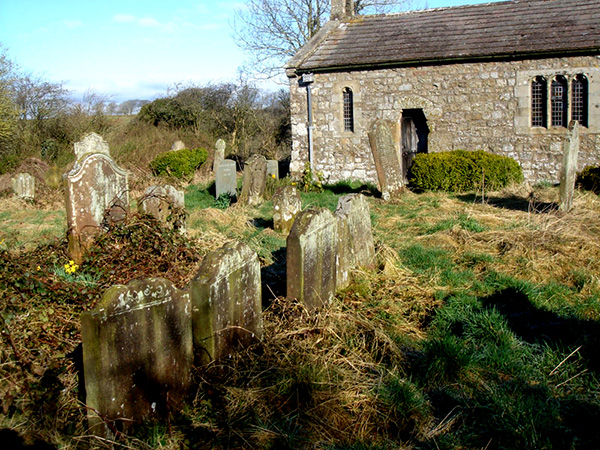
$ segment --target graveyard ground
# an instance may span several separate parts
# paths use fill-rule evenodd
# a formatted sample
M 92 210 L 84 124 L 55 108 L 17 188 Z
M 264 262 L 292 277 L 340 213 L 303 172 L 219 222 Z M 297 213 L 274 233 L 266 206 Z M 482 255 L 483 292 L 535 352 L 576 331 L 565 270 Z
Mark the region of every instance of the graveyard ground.
M 31 204 L 7 198 L 0 199 L 0 314 L 0 432 L 3 444 L 23 439 L 29 448 L 202 449 L 265 448 L 288 449 L 595 449 L 600 439 L 600 197 L 578 191 L 573 212 L 564 215 L 554 208 L 559 193 L 552 187 L 516 187 L 487 196 L 409 193 L 386 203 L 364 188 L 342 184 L 319 193 L 303 194 L 303 204 L 335 208 L 339 194 L 359 190 L 368 195 L 378 253 L 376 271 L 355 271 L 353 283 L 325 310 L 309 315 L 298 303 L 284 299 L 285 237 L 273 231 L 270 203 L 254 209 L 217 203 L 204 185 L 190 185 L 186 193 L 189 239 L 168 231 L 146 217 L 133 216 L 101 238 L 83 263 L 73 271 L 67 267 L 64 206 L 59 194 Z M 232 238 L 247 242 L 260 256 L 264 283 L 265 331 L 262 342 L 227 360 L 195 369 L 196 388 L 183 412 L 167 423 L 150 424 L 131 436 L 119 435 L 111 442 L 86 433 L 85 407 L 78 383 L 80 329 L 79 314 L 93 307 L 106 287 L 141 277 L 160 275 L 182 287 L 189 281 L 203 256 Z

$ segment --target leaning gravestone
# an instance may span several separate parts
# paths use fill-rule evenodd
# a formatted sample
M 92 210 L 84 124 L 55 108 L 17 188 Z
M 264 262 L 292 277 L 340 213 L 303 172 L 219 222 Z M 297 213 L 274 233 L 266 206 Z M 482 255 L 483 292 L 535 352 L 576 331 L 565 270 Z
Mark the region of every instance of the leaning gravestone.
M 151 215 L 161 222 L 168 225 L 182 233 L 186 233 L 184 192 L 170 185 L 163 185 L 161 186 L 152 186 L 146 189 L 143 196 L 138 201 L 139 212 Z
M 267 167 L 267 162 L 264 156 L 260 155 L 254 155 L 245 162 L 242 189 L 239 201 L 242 205 L 255 206 L 262 204 L 264 200 L 264 194 L 266 185 Z
M 23 199 L 28 200 L 34 200 L 35 196 L 35 177 L 28 173 L 19 173 L 11 179 L 12 189 L 16 196 Z
M 349 194 L 339 198 L 335 215 L 338 220 L 338 258 L 336 281 L 337 279 L 337 289 L 342 289 L 348 286 L 350 280 L 349 271 L 355 268 L 371 268 L 374 262 L 375 252 L 369 206 L 364 196 L 357 194 Z
M 297 216 L 287 240 L 286 272 L 287 280 L 287 297 L 297 299 L 303 302 L 309 310 L 329 304 L 332 300 L 336 291 L 336 274 L 338 235 L 337 230 L 337 221 L 333 214 L 327 208 L 312 208 L 303 211 Z
M 386 121 L 380 120 L 376 120 L 372 127 L 372 131 L 368 132 L 369 141 L 374 159 L 380 189 L 383 199 L 386 200 L 400 192 L 404 186 L 403 180 L 404 180 L 402 164 L 402 160 L 393 138 L 392 127 Z
M 218 139 L 215 145 L 215 152 L 213 166 L 213 172 L 216 174 L 218 170 L 219 166 L 224 159 L 224 155 L 226 147 L 226 142 L 222 139 Z
M 226 159 L 220 163 L 216 172 L 215 185 L 215 195 L 218 199 L 221 195 L 225 194 L 231 197 L 237 196 L 237 183 L 236 162 L 232 160 Z
M 276 160 L 267 160 L 267 176 L 272 178 L 275 179 L 279 179 L 279 162 Z
M 191 369 L 193 361 L 191 310 L 189 292 L 175 288 L 169 280 L 157 278 L 134 280 L 127 285 L 114 286 L 106 291 L 95 309 L 81 314 L 84 370 L 87 412 L 89 427 L 94 434 L 107 437 L 115 436 L 113 431 L 127 429 L 134 425 L 166 417 L 171 413 L 180 410 L 191 383 Z
M 273 215 L 273 224 L 274 230 L 285 234 L 289 234 L 297 215 L 301 210 L 301 196 L 296 188 L 288 185 L 288 186 L 278 188 L 274 194 L 272 200 L 274 212 Z
M 244 243 L 232 242 L 205 257 L 196 276 L 190 283 L 190 293 L 192 304 L 193 337 L 197 363 L 202 364 L 231 355 L 235 351 L 250 344 L 262 336 L 261 278 L 260 265 L 257 254 Z
M 70 257 L 77 262 L 81 262 L 84 254 L 98 232 L 108 225 L 121 221 L 125 218 L 129 207 L 129 194 L 127 172 L 117 166 L 108 153 L 108 146 L 98 134 L 92 133 L 85 137 L 83 141 L 75 144 L 75 149 L 77 160 L 72 170 L 65 175 L 66 187 L 66 200 L 68 235 L 68 249 Z
M 579 147 L 580 142 L 579 137 L 579 126 L 577 121 L 570 121 L 563 148 L 563 156 L 560 180 L 560 211 L 569 212 L 572 208 L 573 199 L 575 186 Z

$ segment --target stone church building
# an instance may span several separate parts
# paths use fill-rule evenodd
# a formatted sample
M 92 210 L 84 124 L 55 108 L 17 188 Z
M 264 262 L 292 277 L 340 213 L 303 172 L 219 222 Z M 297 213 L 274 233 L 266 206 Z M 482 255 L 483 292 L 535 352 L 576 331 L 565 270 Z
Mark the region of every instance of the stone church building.
M 569 122 L 576 119 L 580 126 L 579 168 L 600 163 L 600 0 L 519 0 L 380 15 L 353 16 L 353 0 L 332 0 L 331 20 L 287 63 L 286 71 L 290 82 L 293 142 L 291 174 L 300 174 L 308 162 L 330 182 L 351 179 L 377 183 L 377 175 L 368 135 L 377 120 L 392 124 L 394 145 L 403 164 L 404 177 L 415 155 L 420 152 L 437 152 L 457 149 L 484 150 L 511 157 L 520 163 L 527 181 L 558 181 L 564 141 Z

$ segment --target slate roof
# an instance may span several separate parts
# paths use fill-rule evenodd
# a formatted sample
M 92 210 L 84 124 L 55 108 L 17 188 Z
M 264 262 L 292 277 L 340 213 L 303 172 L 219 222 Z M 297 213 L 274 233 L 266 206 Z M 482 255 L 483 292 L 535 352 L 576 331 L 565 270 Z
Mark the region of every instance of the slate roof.
M 600 54 L 600 0 L 517 0 L 503 2 L 435 9 L 383 15 L 359 16 L 341 21 L 331 21 L 288 62 L 287 68 L 298 73 L 317 71 L 455 62 L 473 60 L 508 59 L 573 54 Z

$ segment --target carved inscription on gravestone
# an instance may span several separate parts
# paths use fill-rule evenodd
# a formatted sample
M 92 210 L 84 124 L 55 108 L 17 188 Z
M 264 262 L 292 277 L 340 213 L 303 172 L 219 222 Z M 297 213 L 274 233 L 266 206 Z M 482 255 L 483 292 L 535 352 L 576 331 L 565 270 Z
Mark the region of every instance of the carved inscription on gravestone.
M 222 194 L 226 194 L 233 198 L 237 193 L 237 183 L 236 162 L 232 160 L 226 159 L 219 164 L 216 174 L 215 185 L 215 195 L 218 199 Z
M 383 199 L 386 200 L 402 191 L 404 184 L 404 178 L 402 166 L 402 160 L 394 140 L 394 133 L 397 127 L 383 120 L 378 120 L 373 123 L 372 129 L 368 134 L 370 146 L 372 151 L 378 178 L 379 186 Z
M 254 155 L 248 159 L 244 165 L 243 183 L 239 201 L 242 205 L 255 206 L 262 204 L 264 200 L 264 193 L 266 185 L 267 167 L 267 162 L 264 156 L 260 155 Z
M 237 242 L 230 242 L 218 250 L 206 256 L 201 265 L 196 276 L 190 283 L 190 292 L 193 310 L 192 314 L 193 322 L 194 347 L 197 363 L 201 364 L 227 356 L 239 349 L 250 344 L 262 336 L 263 325 L 262 321 L 261 282 L 260 265 L 257 254 L 245 244 Z
M 83 313 L 81 317 L 87 414 L 92 433 L 103 436 L 112 436 L 112 430 L 124 430 L 132 425 L 166 417 L 171 413 L 179 411 L 190 386 L 193 357 L 190 296 L 187 291 L 177 289 L 169 280 L 158 278 L 135 280 L 124 286 L 115 286 L 107 290 L 94 310 Z

